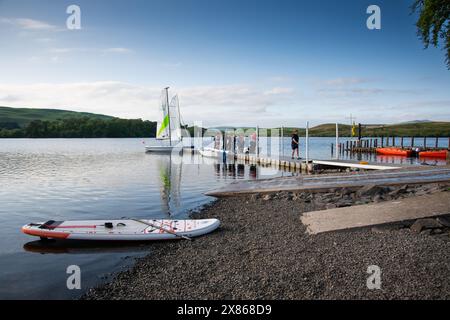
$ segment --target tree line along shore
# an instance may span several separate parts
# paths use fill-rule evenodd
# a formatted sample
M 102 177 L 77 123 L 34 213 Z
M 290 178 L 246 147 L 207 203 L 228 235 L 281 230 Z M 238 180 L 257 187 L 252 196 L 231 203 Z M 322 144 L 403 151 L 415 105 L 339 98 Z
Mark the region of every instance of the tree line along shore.
M 0 107 L 0 138 L 113 138 L 156 137 L 156 122 L 139 119 L 123 119 L 100 114 L 51 109 L 37 109 Z M 450 122 L 419 121 L 415 122 L 386 125 L 382 124 L 362 124 L 362 135 L 366 137 L 426 137 L 450 137 Z M 316 126 L 309 129 L 309 136 L 314 137 L 334 137 L 336 133 L 336 125 L 330 123 Z M 260 128 L 259 136 L 271 136 L 275 129 L 278 136 L 282 131 L 285 136 L 290 136 L 294 130 L 298 130 L 300 136 L 304 136 L 306 132 L 304 128 L 287 127 L 279 128 Z M 351 136 L 353 126 L 344 124 L 338 124 L 340 136 L 345 137 Z M 187 127 L 188 132 L 193 135 L 195 127 Z M 220 130 L 235 129 L 232 127 L 221 127 Z M 242 129 L 251 130 L 256 128 L 247 127 Z M 202 128 L 202 133 L 206 132 L 206 128 Z

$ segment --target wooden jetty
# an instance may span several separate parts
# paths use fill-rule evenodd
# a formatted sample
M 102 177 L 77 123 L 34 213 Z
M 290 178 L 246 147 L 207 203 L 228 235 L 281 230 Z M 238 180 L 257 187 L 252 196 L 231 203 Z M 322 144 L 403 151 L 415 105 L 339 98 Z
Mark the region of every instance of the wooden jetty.
M 285 170 L 303 172 L 313 172 L 318 169 L 327 168 L 345 168 L 365 170 L 387 170 L 398 169 L 402 167 L 402 165 L 379 164 L 362 161 L 346 160 L 312 160 L 298 159 L 285 156 L 276 156 L 274 157 L 262 155 L 242 154 L 234 154 L 230 153 L 226 155 L 226 161 L 233 161 L 242 162 L 250 164 L 270 166 Z M 219 154 L 209 155 L 207 156 L 220 159 L 218 160 L 223 160 Z
M 430 168 L 423 167 L 411 167 L 393 170 L 383 171 L 372 171 L 360 172 L 356 174 L 331 174 L 291 177 L 275 178 L 263 180 L 249 181 L 239 181 L 233 182 L 219 189 L 208 192 L 205 195 L 217 197 L 224 197 L 242 195 L 256 193 L 271 193 L 281 191 L 315 192 L 341 188 L 358 189 L 363 186 L 368 185 L 392 185 L 415 184 L 442 182 L 446 182 L 450 181 L 450 166 Z
M 302 223 L 306 225 L 308 234 L 317 234 L 326 232 L 379 225 L 404 221 L 433 217 L 450 214 L 450 192 L 439 192 L 439 193 L 420 196 L 379 203 L 362 205 L 318 211 L 304 213 L 301 219 Z
M 439 147 L 439 137 L 399 137 L 391 136 L 393 137 L 386 136 L 388 137 L 370 138 L 363 138 L 356 140 L 348 140 L 337 144 L 331 143 L 331 154 L 335 154 L 336 148 L 338 154 L 353 153 L 376 153 L 378 148 L 388 147 L 392 147 L 412 150 L 419 146 L 418 142 L 419 138 L 423 140 L 423 143 L 419 147 L 425 150 L 439 150 L 446 149 L 450 151 L 450 138 L 448 138 L 448 144 L 447 148 Z M 404 141 L 409 138 L 409 142 L 407 145 Z M 430 146 L 430 140 L 434 142 Z

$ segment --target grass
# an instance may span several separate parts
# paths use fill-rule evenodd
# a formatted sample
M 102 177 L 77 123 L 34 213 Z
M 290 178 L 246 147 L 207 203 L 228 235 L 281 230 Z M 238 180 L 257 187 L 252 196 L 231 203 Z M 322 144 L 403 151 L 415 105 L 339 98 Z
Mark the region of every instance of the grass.
M 15 108 L 5 107 L 0 106 L 0 123 L 15 123 L 22 128 L 28 125 L 31 121 L 36 120 L 45 120 L 50 121 L 62 119 L 69 119 L 85 117 L 94 118 L 105 120 L 109 119 L 113 119 L 114 117 L 98 114 L 89 113 L 83 112 L 77 112 L 64 110 L 50 109 Z

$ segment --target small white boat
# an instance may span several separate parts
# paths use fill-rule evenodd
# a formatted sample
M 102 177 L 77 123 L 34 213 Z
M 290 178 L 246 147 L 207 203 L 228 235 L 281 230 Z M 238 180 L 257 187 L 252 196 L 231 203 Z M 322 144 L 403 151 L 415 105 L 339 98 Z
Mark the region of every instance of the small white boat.
M 164 145 L 159 146 L 155 145 L 156 146 L 146 146 L 145 148 L 146 152 L 161 153 L 171 153 L 175 150 L 173 149 L 179 150 L 180 153 L 182 149 L 178 147 L 174 146 L 162 146 Z
M 138 241 L 161 240 L 179 239 L 183 238 L 188 239 L 210 233 L 219 227 L 220 221 L 216 219 L 178 220 L 169 220 L 161 219 L 149 220 L 124 219 L 120 220 L 98 220 L 76 221 L 55 221 L 51 220 L 44 223 L 31 223 L 22 227 L 22 232 L 29 235 L 39 237 L 42 239 L 60 239 L 83 240 L 110 241 Z
M 145 152 L 164 153 L 171 153 L 175 150 L 182 151 L 181 117 L 180 112 L 178 96 L 177 95 L 173 96 L 169 104 L 169 98 L 168 87 L 163 89 L 161 95 L 160 118 L 162 120 L 157 122 L 157 128 L 156 139 L 161 144 L 145 146 Z

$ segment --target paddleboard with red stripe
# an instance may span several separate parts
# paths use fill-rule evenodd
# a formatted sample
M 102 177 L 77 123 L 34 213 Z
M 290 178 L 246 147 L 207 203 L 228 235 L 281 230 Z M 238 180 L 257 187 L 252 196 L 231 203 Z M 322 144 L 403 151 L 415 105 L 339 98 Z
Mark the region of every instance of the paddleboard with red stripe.
M 55 221 L 51 220 L 43 223 L 31 223 L 22 227 L 22 232 L 29 235 L 43 238 L 56 239 L 90 240 L 105 241 L 137 241 L 178 239 L 182 236 L 191 237 L 197 237 L 211 232 L 219 227 L 220 221 L 216 219 L 178 220 L 159 219 L 153 220 L 124 220 L 98 220 L 76 221 Z

